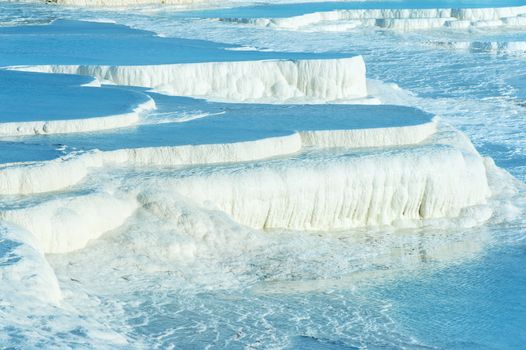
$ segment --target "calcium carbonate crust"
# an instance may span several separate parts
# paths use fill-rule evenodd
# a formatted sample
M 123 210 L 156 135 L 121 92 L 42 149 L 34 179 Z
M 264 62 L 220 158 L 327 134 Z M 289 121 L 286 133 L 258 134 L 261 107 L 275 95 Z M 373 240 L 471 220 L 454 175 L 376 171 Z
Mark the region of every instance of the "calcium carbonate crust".
M 308 147 L 321 148 L 342 147 L 349 148 L 398 146 L 416 144 L 436 133 L 437 121 L 433 120 L 429 122 L 412 126 L 348 130 L 320 131 L 309 131 L 293 133 L 287 136 L 266 138 L 258 140 L 232 143 L 135 148 L 110 151 L 92 151 L 68 156 L 50 161 L 4 164 L 0 166 L 0 194 L 24 194 L 48 192 L 60 190 L 80 182 L 91 169 L 114 165 L 141 166 L 180 166 L 243 162 L 253 161 L 268 158 L 292 155 Z
M 198 97 L 217 100 L 238 101 L 285 101 L 293 99 L 302 99 L 308 101 L 322 101 L 362 99 L 367 97 L 366 68 L 362 56 L 348 58 L 320 60 L 279 60 L 201 63 L 129 66 L 69 65 L 47 65 L 10 67 L 12 69 L 36 72 L 74 74 L 91 76 L 101 81 L 119 85 L 147 87 L 168 95 Z
M 342 134 L 335 133 L 335 142 L 327 142 L 328 134 L 324 132 L 319 142 L 315 141 L 315 134 L 309 134 L 306 147 L 299 132 L 288 136 L 232 144 L 133 149 L 105 152 L 95 151 L 60 159 L 30 164 L 9 164 L 0 169 L 0 187 L 3 194 L 25 194 L 62 190 L 66 194 L 31 206 L 0 210 L 0 218 L 31 232 L 38 240 L 43 251 L 50 253 L 61 253 L 83 248 L 90 241 L 120 226 L 147 202 L 143 188 L 155 187 L 179 197 L 195 206 L 224 213 L 236 223 L 256 229 L 316 230 L 321 231 L 346 229 L 366 226 L 397 225 L 401 222 L 459 216 L 464 208 L 485 204 L 491 193 L 487 178 L 485 161 L 457 131 L 446 137 L 447 132 L 426 136 L 425 131 L 420 137 L 425 140 L 408 147 L 376 148 L 353 148 L 351 136 L 347 148 L 339 148 L 323 153 L 323 148 L 341 144 Z M 180 167 L 200 165 L 201 169 L 190 176 L 184 175 L 146 179 L 140 187 L 124 190 L 118 186 L 79 196 L 68 196 L 67 187 L 80 183 L 87 175 L 112 166 L 128 167 L 160 166 Z M 381 137 L 379 130 L 373 130 L 380 144 L 391 137 Z M 247 166 L 239 162 L 256 162 L 258 166 Z M 81 221 L 86 223 L 82 229 L 73 228 Z M 225 163 L 220 167 L 207 167 L 218 162 Z M 359 136 L 355 146 L 364 147 Z M 315 155 L 301 155 L 307 150 Z M 390 140 L 403 140 L 400 135 Z
M 423 9 L 362 9 L 338 10 L 323 12 L 318 12 L 286 18 L 220 18 L 216 20 L 232 23 L 236 23 L 290 30 L 302 30 L 341 31 L 359 27 L 373 27 L 403 31 L 423 30 L 444 27 L 455 29 L 464 29 L 474 27 L 519 27 L 526 26 L 526 6 L 518 6 L 516 7 L 484 8 L 459 8 Z
M 80 119 L 49 120 L 20 122 L 10 122 L 0 123 L 0 137 L 10 137 L 49 134 L 72 133 L 99 131 L 118 128 L 131 126 L 137 124 L 140 120 L 140 115 L 148 111 L 154 110 L 156 107 L 154 100 L 148 97 L 148 100 L 138 105 L 130 112 L 122 114 L 97 117 Z

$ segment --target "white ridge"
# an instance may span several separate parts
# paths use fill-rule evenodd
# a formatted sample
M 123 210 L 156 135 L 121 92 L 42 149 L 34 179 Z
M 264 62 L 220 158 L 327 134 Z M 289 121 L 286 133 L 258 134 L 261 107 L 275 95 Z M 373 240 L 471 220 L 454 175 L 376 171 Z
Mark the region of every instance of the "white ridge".
M 42 134 L 72 133 L 98 131 L 124 127 L 131 126 L 137 124 L 140 119 L 140 114 L 150 110 L 154 110 L 156 107 L 154 100 L 150 98 L 145 102 L 140 104 L 136 107 L 131 112 L 117 115 L 79 119 L 71 119 L 39 121 L 17 122 L 10 122 L 0 123 L 0 137 L 11 136 L 37 135 Z
M 479 155 L 463 153 L 459 150 L 447 147 L 431 147 L 413 151 L 388 152 L 355 157 L 334 158 L 284 163 L 270 163 L 266 166 L 240 169 L 235 172 L 218 170 L 207 174 L 198 174 L 178 179 L 167 179 L 159 184 L 162 188 L 170 189 L 207 208 L 219 210 L 226 213 L 239 223 L 258 229 L 330 230 L 379 225 L 395 225 L 401 221 L 416 220 L 458 216 L 463 208 L 484 203 L 490 194 L 483 160 Z
M 11 67 L 11 69 L 38 72 L 75 74 L 92 76 L 101 81 L 107 81 L 119 85 L 141 86 L 151 88 L 164 94 L 207 98 L 219 100 L 240 101 L 285 101 L 291 99 L 319 100 L 326 101 L 342 99 L 358 99 L 367 97 L 365 64 L 361 55 L 350 58 L 319 60 L 278 60 L 256 61 L 199 63 L 134 66 L 59 65 L 47 65 Z
M 91 240 L 96 239 L 104 233 L 120 226 L 137 208 L 137 203 L 133 198 L 119 199 L 109 193 L 93 193 L 93 194 L 77 196 L 69 198 L 60 198 L 48 201 L 38 205 L 9 210 L 0 211 L 0 219 L 5 220 L 27 230 L 33 234 L 39 243 L 40 249 L 46 253 L 63 253 L 82 248 Z
M 265 138 L 258 140 L 232 143 L 136 148 L 102 152 L 92 151 L 48 161 L 4 164 L 0 166 L 0 194 L 25 194 L 55 191 L 69 187 L 79 182 L 89 173 L 90 169 L 116 165 L 139 166 L 176 166 L 242 162 L 258 160 L 273 157 L 290 155 L 301 151 L 303 147 L 327 148 L 336 147 L 354 148 L 369 147 L 379 147 L 417 144 L 435 133 L 438 123 L 434 120 L 427 123 L 412 126 L 348 130 L 304 131 L 286 136 Z
M 405 31 L 420 30 L 444 27 L 463 29 L 471 27 L 520 26 L 526 25 L 526 6 L 517 6 L 513 7 L 487 8 L 462 8 L 458 9 L 450 8 L 424 9 L 361 9 L 339 10 L 310 13 L 297 16 L 282 18 L 218 18 L 217 20 L 225 22 L 245 24 L 291 30 L 300 30 L 343 31 L 358 27 L 375 27 Z

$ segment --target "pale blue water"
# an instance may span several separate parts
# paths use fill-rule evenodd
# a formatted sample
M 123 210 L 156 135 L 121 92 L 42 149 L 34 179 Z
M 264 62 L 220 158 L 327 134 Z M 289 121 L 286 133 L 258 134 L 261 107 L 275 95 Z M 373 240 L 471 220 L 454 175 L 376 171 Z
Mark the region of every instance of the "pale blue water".
M 134 30 L 121 26 L 103 23 L 91 23 L 75 21 L 58 20 L 49 25 L 24 26 L 22 30 L 17 27 L 0 27 L 0 65 L 4 66 L 16 64 L 20 65 L 39 64 L 104 64 L 141 65 L 154 64 L 241 61 L 259 59 L 277 59 L 286 57 L 295 59 L 315 57 L 307 53 L 288 54 L 242 51 L 232 52 L 223 49 L 237 46 L 204 41 L 189 40 L 174 38 L 162 38 L 154 35 L 150 32 Z M 342 54 L 325 54 L 317 57 L 342 57 Z M 39 35 L 39 40 L 34 40 L 35 35 Z M 174 45 L 180 48 L 173 51 Z
M 0 89 L 4 92 L 0 98 L 0 118 L 1 122 L 76 119 L 122 114 L 130 112 L 135 106 L 148 101 L 144 95 L 119 89 L 84 87 L 80 86 L 92 82 L 90 77 L 70 75 L 53 75 L 1 70 L 0 75 Z
M 247 242 L 247 251 L 239 252 L 222 247 L 215 255 L 203 256 L 197 261 L 169 261 L 167 270 L 141 271 L 142 253 L 120 251 L 121 256 L 100 256 L 112 239 L 76 253 L 48 256 L 74 310 L 62 311 L 43 309 L 43 314 L 32 309 L 29 323 L 2 316 L 0 346 L 19 348 L 69 347 L 76 348 L 101 348 L 101 343 L 94 343 L 92 319 L 127 337 L 134 348 L 192 348 L 381 349 L 523 349 L 526 345 L 526 226 L 523 216 L 508 219 L 504 215 L 476 228 L 424 228 L 400 232 L 389 230 L 367 233 L 362 243 L 340 234 L 318 235 L 269 234 L 268 241 L 259 246 Z M 526 180 L 526 78 L 526 56 L 518 54 L 449 50 L 427 45 L 432 41 L 525 41 L 523 29 L 477 30 L 463 32 L 389 33 L 366 30 L 341 33 L 304 33 L 251 28 L 212 22 L 193 17 L 283 17 L 338 8 L 472 7 L 523 5 L 522 1 L 423 1 L 286 4 L 183 13 L 160 12 L 152 14 L 49 8 L 38 5 L 0 4 L 0 20 L 21 21 L 25 18 L 113 18 L 119 23 L 178 37 L 152 39 L 150 33 L 133 31 L 120 26 L 59 21 L 50 26 L 0 28 L 0 64 L 72 63 L 139 64 L 278 58 L 339 57 L 359 53 L 365 56 L 369 78 L 395 83 L 421 98 L 413 104 L 461 129 L 471 138 L 478 150 L 522 181 Z M 324 111 L 344 128 L 358 121 L 364 128 L 370 121 L 337 119 L 350 107 L 333 105 L 297 106 L 216 103 L 150 93 L 160 108 L 150 120 L 198 113 L 225 113 L 183 123 L 145 124 L 112 132 L 47 136 L 2 140 L 0 159 L 4 162 L 51 159 L 63 154 L 62 146 L 85 149 L 234 141 L 286 134 L 306 126 L 294 124 L 301 117 L 310 118 L 311 128 L 324 128 L 324 121 L 314 117 Z M 79 111 L 95 113 L 123 110 L 119 101 L 135 100 L 138 89 L 106 87 L 108 94 L 93 105 L 85 94 L 79 101 L 68 98 L 61 117 L 67 118 L 78 103 L 90 103 Z M 32 83 L 26 97 L 17 91 L 18 100 L 6 97 L 4 88 L 14 85 L 5 77 L 22 73 L 0 72 L 0 97 L 5 99 L 0 110 L 13 109 L 8 102 L 35 112 L 33 104 L 20 105 L 17 101 L 39 97 L 40 85 Z M 18 243 L 6 239 L 0 242 L 0 267 L 21 258 L 12 252 Z M 411 122 L 428 120 L 429 114 L 402 107 L 392 107 Z M 223 51 L 229 45 L 244 45 L 298 53 Z M 128 177 L 140 179 L 164 175 L 169 177 L 172 170 L 153 171 L 138 169 Z M 88 179 L 88 185 L 111 180 L 113 168 L 106 174 Z M 82 41 L 86 29 L 99 28 L 102 34 Z M 47 39 L 35 41 L 32 32 L 49 31 Z M 391 107 L 354 107 L 362 113 Z M 117 263 L 121 261 L 137 261 L 138 267 L 128 268 Z M 63 87 L 62 77 L 49 77 L 47 81 Z M 524 195 L 511 201 L 517 207 L 524 206 Z M 44 194 L 41 199 L 22 199 L 30 202 L 64 194 Z M 177 53 L 169 49 L 174 43 L 185 48 Z M 112 34 L 129 33 L 124 39 L 116 41 Z M 228 44 L 215 44 L 193 39 L 210 39 Z M 71 83 L 85 82 L 84 78 L 70 77 Z M 145 230 L 137 222 L 129 230 Z M 1 311 L 7 316 L 9 308 L 3 304 Z M 240 120 L 249 114 L 245 126 Z M 183 129 L 179 139 L 172 136 Z M 265 111 L 273 111 L 270 121 Z M 223 122 L 234 124 L 234 131 Z
M 526 257 L 523 243 L 506 247 L 495 247 L 493 251 L 466 265 L 447 268 L 418 280 L 404 279 L 389 284 L 378 292 L 378 297 L 390 302 L 397 311 L 396 316 L 410 329 L 414 330 L 417 337 L 427 339 L 428 344 L 436 347 L 448 349 L 521 349 L 526 342 L 526 333 L 524 327 L 524 316 L 526 312 L 526 281 L 523 270 L 519 266 L 525 263 Z

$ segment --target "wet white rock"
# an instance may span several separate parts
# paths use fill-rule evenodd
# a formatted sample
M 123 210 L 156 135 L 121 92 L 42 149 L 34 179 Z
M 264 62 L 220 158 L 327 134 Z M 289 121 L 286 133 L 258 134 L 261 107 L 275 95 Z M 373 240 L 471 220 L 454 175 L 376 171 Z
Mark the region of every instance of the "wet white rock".
M 120 85 L 141 86 L 151 88 L 166 94 L 183 96 L 202 97 L 219 100 L 238 101 L 285 101 L 291 99 L 317 100 L 328 101 L 342 99 L 358 99 L 367 97 L 365 64 L 361 56 L 351 58 L 319 60 L 282 60 L 227 62 L 197 63 L 142 66 L 46 65 L 20 67 L 16 69 L 38 72 L 75 74 L 93 76 L 100 80 Z
M 259 26 L 290 30 L 302 30 L 309 31 L 316 28 L 323 31 L 345 31 L 350 28 L 363 27 L 376 27 L 406 32 L 411 31 L 447 27 L 455 29 L 463 29 L 474 27 L 524 26 L 525 24 L 523 19 L 526 14 L 526 6 L 515 6 L 517 7 L 483 8 L 448 8 L 426 9 L 361 9 L 337 10 L 322 12 L 314 12 L 296 16 L 280 18 L 219 18 L 218 20 L 232 23 L 249 24 Z

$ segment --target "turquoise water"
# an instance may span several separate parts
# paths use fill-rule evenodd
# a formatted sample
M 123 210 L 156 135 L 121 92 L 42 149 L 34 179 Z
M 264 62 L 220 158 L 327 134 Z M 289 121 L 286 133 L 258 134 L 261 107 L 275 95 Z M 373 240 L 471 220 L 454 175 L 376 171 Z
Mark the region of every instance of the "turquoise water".
M 524 245 L 496 248 L 491 252 L 486 254 L 476 261 L 460 266 L 445 269 L 415 281 L 410 279 L 392 283 L 379 292 L 380 296 L 393 303 L 393 307 L 398 310 L 397 317 L 410 329 L 415 330 L 418 337 L 427 339 L 429 344 L 440 348 L 455 349 L 520 349 L 526 341 L 523 323 L 526 310 L 524 273 L 517 267 L 525 261 Z
M 89 23 L 77 21 L 57 20 L 49 25 L 31 25 L 20 27 L 0 27 L 0 65 L 61 64 L 113 64 L 134 65 L 236 61 L 241 61 L 257 59 L 276 59 L 288 57 L 297 59 L 315 57 L 307 53 L 291 53 L 287 54 L 266 52 L 234 51 L 226 51 L 225 48 L 232 48 L 237 46 L 204 41 L 188 40 L 176 38 L 161 38 L 150 32 L 138 30 L 131 30 L 125 27 L 112 24 L 100 23 Z M 319 58 L 342 57 L 342 54 L 334 54 L 318 55 Z M 173 51 L 174 45 L 180 48 Z M 40 39 L 35 41 L 35 35 Z
M 25 72 L 7 71 L 0 71 L 0 89 L 5 92 L 0 98 L 0 113 L 2 122 L 49 120 L 74 119 L 96 117 L 104 115 L 114 115 L 130 112 L 133 106 L 146 102 L 146 97 L 133 92 L 114 89 L 100 89 L 80 86 L 90 83 L 92 79 L 88 77 L 69 75 L 55 75 L 37 74 Z

